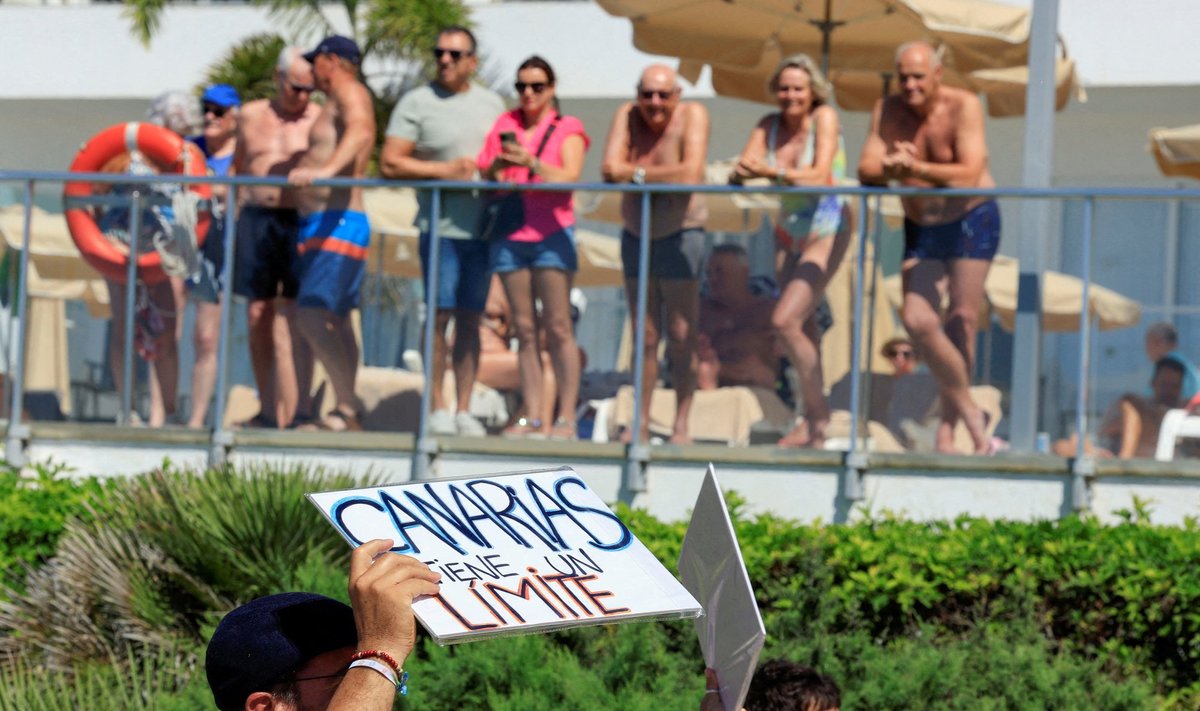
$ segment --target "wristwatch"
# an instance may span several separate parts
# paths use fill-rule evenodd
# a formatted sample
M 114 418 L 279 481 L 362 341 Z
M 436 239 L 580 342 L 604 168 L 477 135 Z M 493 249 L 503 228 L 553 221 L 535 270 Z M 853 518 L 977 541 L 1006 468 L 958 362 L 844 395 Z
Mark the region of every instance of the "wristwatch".
M 631 178 L 631 182 L 635 184 L 641 185 L 645 183 L 646 171 L 644 167 L 638 165 L 635 169 Z

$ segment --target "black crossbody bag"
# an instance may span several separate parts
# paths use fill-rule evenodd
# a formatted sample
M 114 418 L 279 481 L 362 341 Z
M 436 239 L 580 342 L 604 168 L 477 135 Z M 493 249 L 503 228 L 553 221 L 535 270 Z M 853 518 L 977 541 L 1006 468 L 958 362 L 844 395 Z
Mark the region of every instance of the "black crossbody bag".
M 522 193 L 514 190 L 492 191 L 485 201 L 477 227 L 476 234 L 479 239 L 487 241 L 508 236 L 525 224 L 525 213 Z M 560 119 L 556 118 L 546 131 L 534 155 L 535 159 L 539 158 L 550 138 L 557 128 Z

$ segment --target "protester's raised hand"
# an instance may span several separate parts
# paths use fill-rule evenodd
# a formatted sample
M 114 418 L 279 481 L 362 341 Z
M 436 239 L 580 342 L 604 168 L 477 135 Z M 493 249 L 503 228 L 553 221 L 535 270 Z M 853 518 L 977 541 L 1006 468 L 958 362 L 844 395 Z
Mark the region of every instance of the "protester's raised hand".
M 416 596 L 437 594 L 440 575 L 415 558 L 388 552 L 392 545 L 392 540 L 378 539 L 364 543 L 352 553 L 348 588 L 358 633 L 359 649 L 377 649 L 392 655 L 401 665 L 415 645 L 415 621 L 411 604 Z

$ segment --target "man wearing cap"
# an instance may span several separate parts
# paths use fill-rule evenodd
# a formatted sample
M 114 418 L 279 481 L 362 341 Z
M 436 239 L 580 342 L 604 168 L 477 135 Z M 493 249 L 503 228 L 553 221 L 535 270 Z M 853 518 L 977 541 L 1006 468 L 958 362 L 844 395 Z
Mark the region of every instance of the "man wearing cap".
M 192 408 L 187 427 L 203 428 L 215 382 L 220 324 L 219 298 L 221 291 L 220 275 L 225 261 L 224 243 L 225 239 L 224 214 L 226 207 L 227 185 L 213 185 L 213 207 L 209 230 L 202 247 L 200 269 L 188 278 L 186 285 L 195 305 L 195 322 L 193 335 L 194 357 L 191 392 Z M 202 93 L 201 100 L 204 121 L 201 133 L 188 139 L 199 147 L 205 156 L 209 176 L 226 176 L 233 173 L 238 111 L 242 103 L 238 92 L 229 84 L 213 84 Z
M 358 547 L 350 557 L 349 591 L 352 607 L 321 595 L 293 592 L 258 598 L 230 612 L 217 626 L 206 652 L 205 668 L 209 685 L 219 711 L 386 711 L 392 708 L 396 691 L 407 692 L 404 662 L 414 646 L 416 633 L 411 604 L 416 596 L 437 594 L 440 575 L 414 558 L 390 553 L 391 540 L 372 540 Z
M 234 255 L 233 292 L 247 299 L 248 345 L 259 394 L 260 411 L 246 425 L 275 428 L 305 419 L 310 412 L 311 356 L 305 343 L 295 332 L 294 315 L 298 284 L 295 242 L 299 219 L 294 191 L 275 185 L 251 185 L 238 190 L 240 209 Z M 280 52 L 275 71 L 276 96 L 247 103 L 240 111 L 234 166 L 236 174 L 252 176 L 287 176 L 308 149 L 309 132 L 321 109 L 309 100 L 315 89 L 311 66 L 303 58 L 301 48 L 288 47 Z
M 496 117 L 506 109 L 499 95 L 471 80 L 478 66 L 475 37 L 466 27 L 452 26 L 442 29 L 435 42 L 436 80 L 405 93 L 392 113 L 380 161 L 381 174 L 391 178 L 415 180 L 472 180 L 476 173 L 475 160 Z M 467 410 L 480 359 L 479 325 L 489 292 L 489 244 L 473 238 L 481 205 L 475 194 L 458 191 L 442 192 L 437 234 L 442 240 L 439 251 L 438 282 L 432 363 L 432 404 L 429 429 L 433 435 L 482 436 L 486 431 Z M 431 233 L 431 192 L 420 190 L 418 222 L 423 273 L 428 281 Z M 442 386 L 447 360 L 447 332 L 453 317 L 455 334 L 452 361 L 456 387 L 456 408 L 452 411 L 445 401 Z
M 354 391 L 359 352 L 349 313 L 357 307 L 370 234 L 368 220 L 364 212 L 361 188 L 312 187 L 313 180 L 364 177 L 375 139 L 375 121 L 370 93 L 357 75 L 362 52 L 351 38 L 335 35 L 323 39 L 317 47 L 303 56 L 312 66 L 316 85 L 328 98 L 310 132 L 308 150 L 289 175 L 289 182 L 306 188 L 297 194 L 301 220 L 297 246 L 300 257 L 300 283 L 297 299 L 297 327 L 327 371 L 337 403 L 318 426 L 333 431 L 361 430 L 359 401 Z

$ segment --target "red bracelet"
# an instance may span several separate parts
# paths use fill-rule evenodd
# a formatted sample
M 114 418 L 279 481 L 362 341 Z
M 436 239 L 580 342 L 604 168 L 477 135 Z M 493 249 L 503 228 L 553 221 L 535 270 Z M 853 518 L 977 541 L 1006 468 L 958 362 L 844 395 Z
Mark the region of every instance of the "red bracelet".
M 380 650 L 364 650 L 353 653 L 351 657 L 351 661 L 355 661 L 363 659 L 378 658 L 390 666 L 393 671 L 398 675 L 401 671 L 400 664 L 389 654 Z

